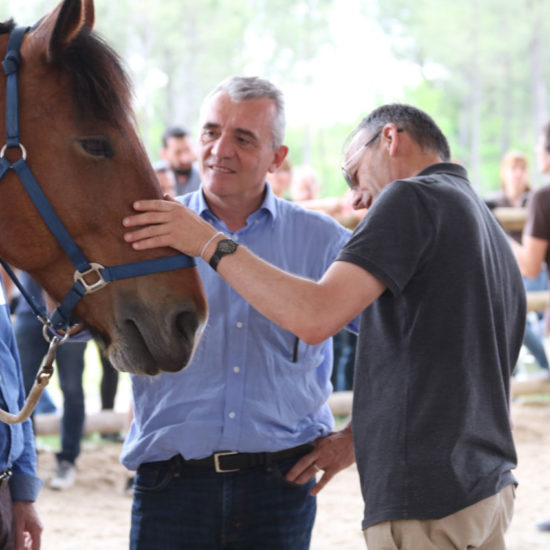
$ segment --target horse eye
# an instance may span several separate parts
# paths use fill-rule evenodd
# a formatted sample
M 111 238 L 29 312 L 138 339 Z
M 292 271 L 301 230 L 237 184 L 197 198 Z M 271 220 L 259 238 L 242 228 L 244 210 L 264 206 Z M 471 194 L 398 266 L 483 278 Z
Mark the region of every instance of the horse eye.
M 95 157 L 108 158 L 112 158 L 114 155 L 114 151 L 110 143 L 106 139 L 98 138 L 87 138 L 79 140 L 79 142 L 83 150 L 90 155 Z

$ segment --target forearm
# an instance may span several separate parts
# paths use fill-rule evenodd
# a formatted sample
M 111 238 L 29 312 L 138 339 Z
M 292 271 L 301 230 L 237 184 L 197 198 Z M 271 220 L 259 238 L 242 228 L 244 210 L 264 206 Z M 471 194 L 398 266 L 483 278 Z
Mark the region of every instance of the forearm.
M 222 257 L 217 268 L 218 273 L 257 310 L 283 328 L 293 333 L 308 344 L 318 344 L 339 331 L 382 294 L 386 287 L 382 282 L 365 270 L 351 263 L 334 261 L 319 282 L 288 274 L 258 258 L 241 245 L 234 253 Z M 209 262 L 220 240 L 227 238 L 222 234 L 217 234 L 215 229 L 195 213 L 175 201 L 138 201 L 133 207 L 142 213 L 124 219 L 122 224 L 129 228 L 142 226 L 125 233 L 124 239 L 138 250 L 160 247 L 171 247 L 192 256 L 199 256 L 205 261 Z M 296 246 L 293 242 L 287 246 Z
M 218 266 L 217 271 L 234 289 L 258 311 L 283 328 L 293 333 L 308 344 L 318 344 L 340 329 L 323 298 L 323 289 L 319 283 L 287 273 L 264 261 L 250 252 L 247 248 L 240 246 L 234 254 L 223 257 Z M 220 236 L 210 243 L 203 255 L 203 259 L 208 262 L 216 248 L 217 242 L 226 237 Z
M 529 254 L 527 249 L 516 241 L 509 237 L 509 241 L 522 275 L 531 278 L 535 278 L 539 273 L 542 266 L 542 260 L 537 256 L 535 258 L 533 254 Z

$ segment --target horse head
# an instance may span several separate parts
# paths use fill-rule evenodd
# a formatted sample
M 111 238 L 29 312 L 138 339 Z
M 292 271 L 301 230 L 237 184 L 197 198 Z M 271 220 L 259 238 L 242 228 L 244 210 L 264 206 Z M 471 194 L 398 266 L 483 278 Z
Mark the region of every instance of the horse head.
M 161 198 L 161 192 L 143 146 L 138 136 L 131 106 L 131 92 L 128 79 L 116 54 L 92 30 L 94 19 L 93 0 L 64 0 L 25 35 L 21 47 L 21 63 L 18 77 L 20 138 L 27 155 L 26 162 L 57 215 L 78 247 L 89 261 L 108 266 L 137 262 L 175 254 L 170 248 L 160 252 L 136 252 L 123 241 L 122 217 L 132 213 L 132 204 L 136 199 Z M 207 315 L 206 299 L 195 267 L 190 267 L 115 281 L 79 301 L 74 313 L 91 331 L 117 369 L 142 374 L 178 371 L 189 362 Z M 0 257 L 14 266 L 29 272 L 55 300 L 60 300 L 73 286 L 74 266 L 48 228 L 14 172 L 10 168 L 0 181 Z M 0 24 L 0 56 L 4 54 L 13 23 Z M 0 76 L 0 114 L 6 111 L 5 84 Z M 20 148 L 10 147 L 4 152 L 11 162 L 16 162 Z M 0 136 L 6 136 L 6 122 L 0 115 Z

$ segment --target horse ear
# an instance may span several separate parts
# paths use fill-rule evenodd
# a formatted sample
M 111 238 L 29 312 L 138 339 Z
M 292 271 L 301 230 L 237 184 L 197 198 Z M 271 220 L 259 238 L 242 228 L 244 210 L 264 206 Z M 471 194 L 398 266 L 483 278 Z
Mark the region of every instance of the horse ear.
M 46 53 L 46 57 L 49 62 L 55 61 L 63 54 L 70 44 L 81 30 L 86 27 L 90 30 L 93 26 L 94 22 L 94 7 L 93 0 L 63 0 L 54 11 L 45 17 L 33 34 L 42 43 L 47 44 Z
M 95 17 L 94 0 L 84 0 L 84 25 L 92 29 L 94 26 L 95 21 Z

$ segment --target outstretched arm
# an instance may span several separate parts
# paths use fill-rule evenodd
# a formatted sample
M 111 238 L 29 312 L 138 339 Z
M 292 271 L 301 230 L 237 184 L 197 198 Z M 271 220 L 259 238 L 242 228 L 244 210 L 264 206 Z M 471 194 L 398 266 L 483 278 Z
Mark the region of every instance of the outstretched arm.
M 386 287 L 381 281 L 362 268 L 347 262 L 334 262 L 319 282 L 291 275 L 263 261 L 241 245 L 235 253 L 225 257 L 219 262 L 218 273 L 257 310 L 283 328 L 295 334 L 308 344 L 317 344 L 336 333 L 381 295 Z M 192 211 L 173 200 L 158 201 L 138 201 L 133 207 L 141 213 L 122 220 L 125 227 L 141 227 L 125 234 L 125 240 L 138 250 L 168 246 L 192 256 L 201 256 L 207 262 L 216 249 L 217 243 L 225 237 L 220 235 L 212 239 L 216 232 L 214 228 Z

